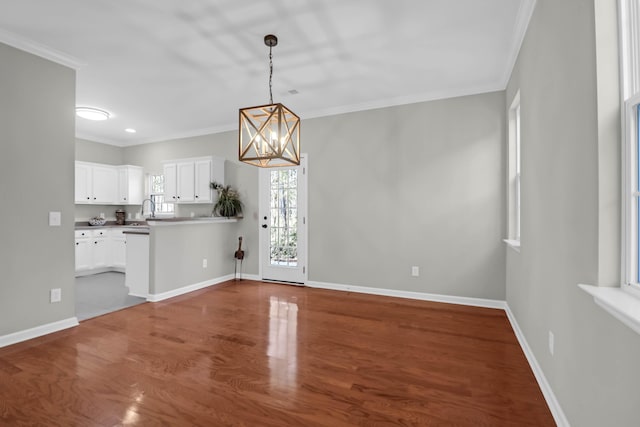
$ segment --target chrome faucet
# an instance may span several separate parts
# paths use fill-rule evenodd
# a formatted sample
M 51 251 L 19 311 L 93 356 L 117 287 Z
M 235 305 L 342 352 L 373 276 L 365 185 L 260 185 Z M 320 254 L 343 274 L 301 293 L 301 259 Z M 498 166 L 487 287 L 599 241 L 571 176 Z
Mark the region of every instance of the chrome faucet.
M 149 199 L 145 199 L 142 201 L 141 210 L 141 217 L 145 218 L 144 217 L 144 205 L 146 201 L 149 201 L 150 202 L 151 214 L 150 218 L 155 218 L 155 211 L 156 207 L 154 202 L 152 199 L 148 198 Z

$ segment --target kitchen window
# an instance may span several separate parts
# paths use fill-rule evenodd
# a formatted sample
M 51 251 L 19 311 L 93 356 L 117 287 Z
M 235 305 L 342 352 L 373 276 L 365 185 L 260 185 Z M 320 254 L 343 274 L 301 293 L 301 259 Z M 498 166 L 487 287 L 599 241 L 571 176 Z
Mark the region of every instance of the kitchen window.
M 156 216 L 173 216 L 175 212 L 175 204 L 165 202 L 164 190 L 165 182 L 164 175 L 160 174 L 151 174 L 149 177 L 149 189 L 150 199 L 153 201 L 155 208 L 154 212 Z

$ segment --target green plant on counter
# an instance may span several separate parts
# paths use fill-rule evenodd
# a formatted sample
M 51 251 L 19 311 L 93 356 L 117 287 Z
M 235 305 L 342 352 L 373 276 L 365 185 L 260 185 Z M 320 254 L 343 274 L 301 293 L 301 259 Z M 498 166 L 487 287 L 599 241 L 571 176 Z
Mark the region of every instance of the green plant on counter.
M 241 200 L 240 202 L 239 194 L 236 190 L 232 189 L 230 185 L 224 186 L 216 182 L 211 182 L 209 187 L 217 191 L 218 195 L 218 199 L 213 209 L 213 214 L 217 216 L 228 217 L 235 217 L 241 214 L 243 206 Z

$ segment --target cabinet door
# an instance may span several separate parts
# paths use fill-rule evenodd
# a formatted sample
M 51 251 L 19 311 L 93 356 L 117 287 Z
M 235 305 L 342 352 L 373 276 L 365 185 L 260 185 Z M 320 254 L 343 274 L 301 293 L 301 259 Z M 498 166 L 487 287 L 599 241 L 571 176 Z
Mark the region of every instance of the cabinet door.
M 144 198 L 144 172 L 142 167 L 134 167 L 128 166 L 128 197 L 127 204 L 137 205 L 141 204 Z
M 77 271 L 86 270 L 92 268 L 92 250 L 93 240 L 87 238 L 75 239 L 75 270 Z
M 116 203 L 117 199 L 118 176 L 116 168 L 109 166 L 95 165 L 93 168 L 93 174 L 92 178 L 93 184 L 93 203 L 100 203 L 109 204 Z
M 195 162 L 195 201 L 202 203 L 211 203 L 212 199 L 212 191 L 210 187 L 212 167 L 212 163 L 211 160 L 200 160 Z
M 118 166 L 118 204 L 133 205 L 139 205 L 142 203 L 144 191 L 143 175 L 143 170 L 141 167 L 131 166 Z
M 164 183 L 164 196 L 166 202 L 177 202 L 177 168 L 175 163 L 167 163 L 163 165 Z
M 114 267 L 125 268 L 126 266 L 126 238 L 115 238 L 111 240 L 112 246 L 112 264 Z
M 117 198 L 118 204 L 129 204 L 128 200 L 129 196 L 128 197 L 129 189 L 128 187 L 129 183 L 129 170 L 125 167 L 118 167 L 118 196 Z
M 92 203 L 92 179 L 91 181 L 92 174 L 92 170 L 91 166 L 83 164 L 75 163 L 75 203 Z
M 109 239 L 105 238 L 94 238 L 91 242 L 93 245 L 93 263 L 92 268 L 100 268 L 107 267 L 111 261 L 110 256 Z
M 177 183 L 178 187 L 177 194 L 178 202 L 195 202 L 195 171 L 194 162 L 190 162 L 181 162 L 177 163 Z

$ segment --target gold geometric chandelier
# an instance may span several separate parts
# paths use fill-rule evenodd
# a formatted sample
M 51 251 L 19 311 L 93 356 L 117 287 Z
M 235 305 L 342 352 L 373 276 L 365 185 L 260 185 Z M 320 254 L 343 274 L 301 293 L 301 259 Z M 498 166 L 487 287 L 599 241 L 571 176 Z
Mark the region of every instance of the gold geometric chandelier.
M 272 58 L 272 49 L 278 42 L 276 35 L 265 35 L 264 42 L 269 48 L 269 64 L 270 68 L 269 83 L 270 104 L 239 109 L 239 160 L 246 163 L 260 167 L 276 167 L 300 164 L 300 120 L 298 116 L 281 103 L 273 103 L 272 88 L 273 65 Z

